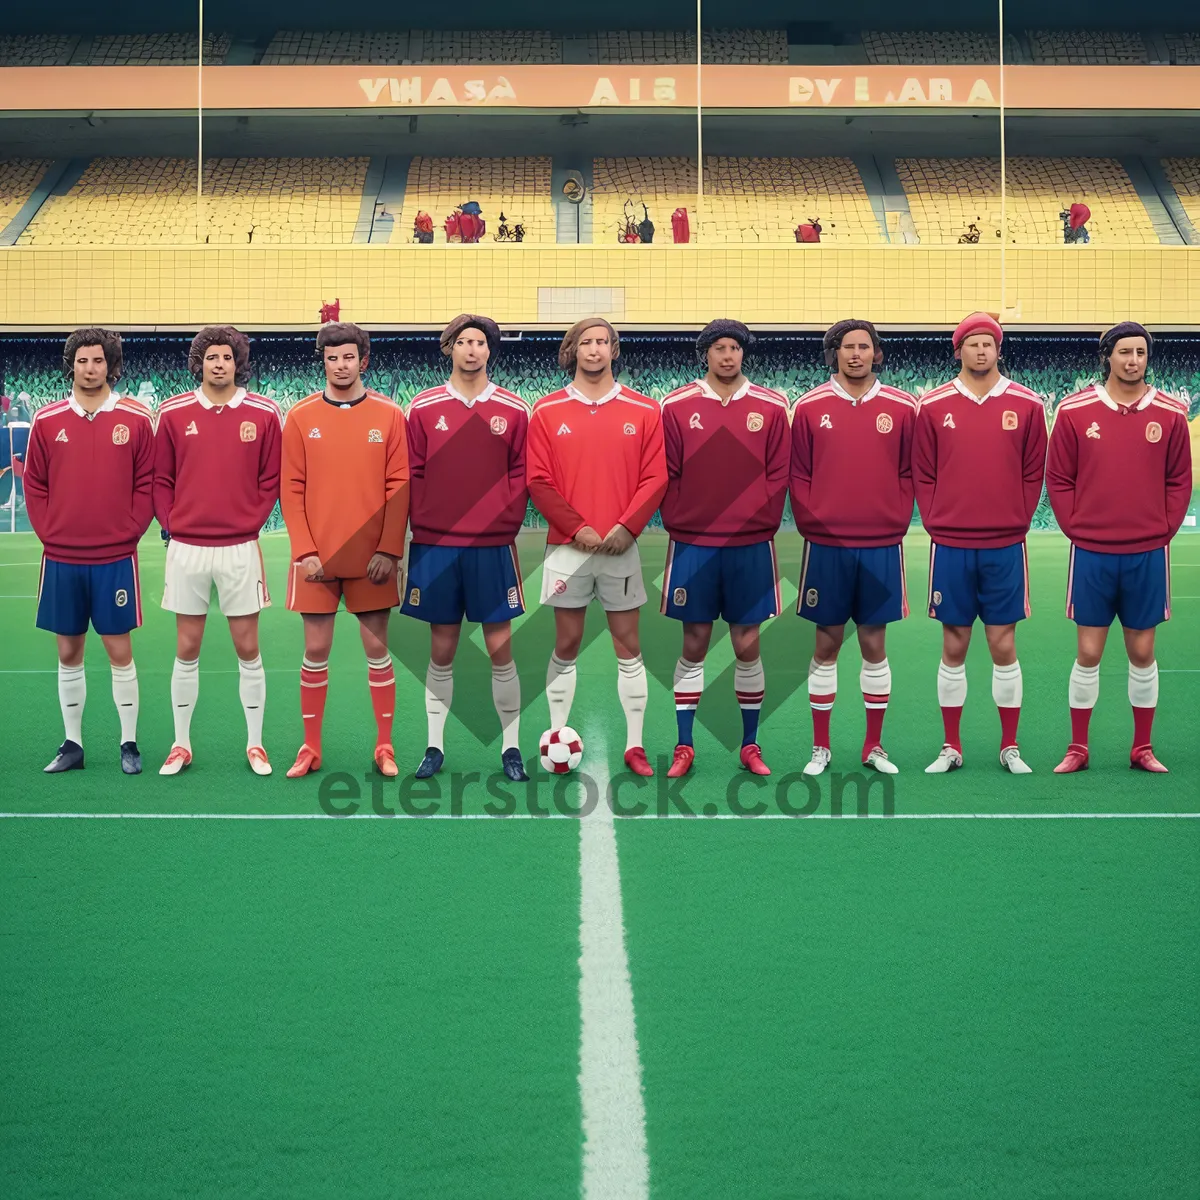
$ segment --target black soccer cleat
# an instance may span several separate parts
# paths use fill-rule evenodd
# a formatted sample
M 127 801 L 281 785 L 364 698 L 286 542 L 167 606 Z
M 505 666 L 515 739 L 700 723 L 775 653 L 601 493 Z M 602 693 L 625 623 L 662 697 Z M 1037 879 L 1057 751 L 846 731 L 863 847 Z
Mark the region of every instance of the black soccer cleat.
M 423 759 L 416 771 L 414 777 L 420 780 L 431 778 L 435 774 L 439 772 L 444 762 L 444 755 L 443 751 L 432 746 L 427 748 Z
M 142 759 L 136 743 L 133 741 L 121 742 L 120 751 L 121 770 L 127 775 L 138 775 L 142 773 Z
M 85 765 L 84 752 L 82 746 L 72 740 L 65 740 L 59 748 L 53 761 L 44 768 L 44 773 L 59 773 L 71 770 L 83 769 Z
M 502 768 L 507 779 L 514 782 L 526 782 L 530 779 L 524 767 L 522 756 L 518 748 L 514 747 L 502 751 Z

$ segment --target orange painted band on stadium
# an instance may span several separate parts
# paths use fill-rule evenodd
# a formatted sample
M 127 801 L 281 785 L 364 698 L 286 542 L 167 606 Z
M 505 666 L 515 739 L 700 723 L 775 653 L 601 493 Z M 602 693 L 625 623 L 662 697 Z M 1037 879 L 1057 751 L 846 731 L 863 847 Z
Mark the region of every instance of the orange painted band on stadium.
M 499 65 L 319 66 L 214 66 L 204 68 L 205 107 L 214 111 L 363 109 L 396 107 L 597 109 L 694 107 L 697 99 L 694 63 L 651 66 Z M 990 108 L 998 106 L 999 66 L 846 66 L 705 66 L 703 73 L 703 103 L 707 109 Z M 0 111 L 176 111 L 196 108 L 197 82 L 196 67 L 0 67 Z M 1005 68 L 1006 106 L 1012 109 L 1091 110 L 1200 110 L 1200 66 L 1013 66 Z

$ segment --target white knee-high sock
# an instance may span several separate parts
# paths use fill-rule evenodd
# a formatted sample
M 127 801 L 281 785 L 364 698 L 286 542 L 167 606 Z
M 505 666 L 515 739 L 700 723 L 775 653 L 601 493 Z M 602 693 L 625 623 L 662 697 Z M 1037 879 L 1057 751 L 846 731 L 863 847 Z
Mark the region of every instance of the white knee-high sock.
M 1099 666 L 1085 667 L 1075 660 L 1070 671 L 1068 692 L 1069 706 L 1076 709 L 1094 709 L 1098 701 L 1099 691 Z
M 453 665 L 439 666 L 431 660 L 427 669 L 425 690 L 428 732 L 427 733 L 427 745 L 440 750 L 443 749 L 445 724 L 451 706 L 453 694 Z
M 121 742 L 136 742 L 139 705 L 139 695 L 136 668 L 132 660 L 125 667 L 111 666 L 113 699 L 119 714 L 121 733 Z
M 265 672 L 260 655 L 251 660 L 239 660 L 239 694 L 247 725 L 247 749 L 262 746 L 262 733 L 266 694 L 266 683 Z
M 576 660 L 563 660 L 554 652 L 549 662 L 546 681 L 546 691 L 549 704 L 551 729 L 556 730 L 566 726 L 569 720 L 576 687 Z
M 501 724 L 503 740 L 503 751 L 519 746 L 519 729 L 521 702 L 520 680 L 514 661 L 506 664 L 492 667 L 492 692 L 494 704 Z
M 998 708 L 1020 708 L 1023 700 L 1023 678 L 1019 661 L 1006 666 L 993 665 L 992 682 L 992 692 L 994 702 Z
M 627 729 L 627 739 L 626 750 L 642 746 L 644 714 L 648 697 L 648 679 L 641 654 L 629 659 L 618 658 L 618 695 L 625 714 Z
M 66 666 L 60 661 L 58 665 L 58 689 L 61 709 L 63 718 L 65 739 L 82 745 L 82 720 L 86 697 L 86 682 L 85 669 L 82 663 L 77 666 Z
M 190 751 L 190 724 L 198 696 L 199 681 L 198 672 L 198 660 L 182 660 L 177 657 L 173 667 L 171 683 L 171 695 L 175 729 L 174 744 Z
M 967 681 L 965 664 L 951 666 L 940 660 L 937 679 L 937 691 L 939 706 L 946 708 L 960 708 L 964 706 L 967 695 Z

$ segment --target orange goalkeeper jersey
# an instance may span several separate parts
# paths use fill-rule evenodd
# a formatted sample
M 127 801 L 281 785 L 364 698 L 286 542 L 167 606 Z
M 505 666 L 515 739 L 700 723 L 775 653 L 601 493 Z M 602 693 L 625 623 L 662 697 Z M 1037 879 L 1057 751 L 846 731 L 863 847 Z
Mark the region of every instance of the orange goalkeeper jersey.
M 388 398 L 369 390 L 362 399 L 346 406 L 329 400 L 321 392 L 305 398 L 288 410 L 282 437 L 281 509 L 290 537 L 293 562 L 315 554 L 320 558 L 327 578 L 362 578 L 374 552 L 403 557 L 409 500 L 409 471 L 405 422 L 401 408 Z

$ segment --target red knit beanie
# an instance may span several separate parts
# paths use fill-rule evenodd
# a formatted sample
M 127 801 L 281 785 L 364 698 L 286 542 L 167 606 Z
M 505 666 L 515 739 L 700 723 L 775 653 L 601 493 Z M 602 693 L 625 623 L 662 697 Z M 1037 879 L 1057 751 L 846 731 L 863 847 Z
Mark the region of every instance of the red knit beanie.
M 990 314 L 982 312 L 977 312 L 966 317 L 958 326 L 954 332 L 952 341 L 954 350 L 957 351 L 965 339 L 974 334 L 991 334 L 999 347 L 1003 339 L 1003 331 L 997 319 Z

